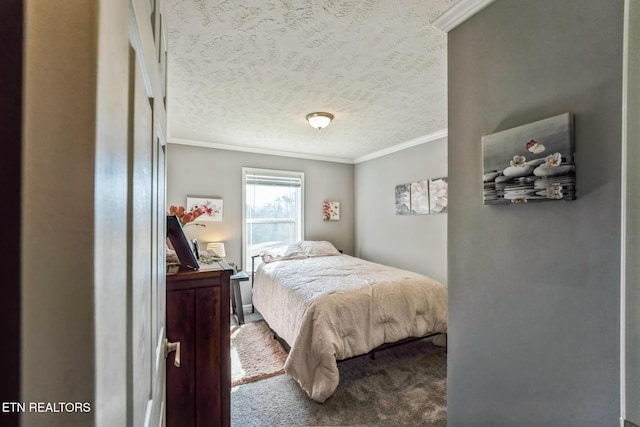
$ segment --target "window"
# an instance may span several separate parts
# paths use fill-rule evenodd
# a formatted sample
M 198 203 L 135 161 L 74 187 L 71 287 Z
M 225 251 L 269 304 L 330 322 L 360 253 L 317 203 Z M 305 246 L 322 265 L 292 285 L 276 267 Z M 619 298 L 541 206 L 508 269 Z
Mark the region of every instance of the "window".
M 303 239 L 304 172 L 296 172 L 247 168 L 243 168 L 243 266 L 246 272 L 251 270 L 251 256 L 259 254 L 263 250 L 270 247 L 294 243 Z

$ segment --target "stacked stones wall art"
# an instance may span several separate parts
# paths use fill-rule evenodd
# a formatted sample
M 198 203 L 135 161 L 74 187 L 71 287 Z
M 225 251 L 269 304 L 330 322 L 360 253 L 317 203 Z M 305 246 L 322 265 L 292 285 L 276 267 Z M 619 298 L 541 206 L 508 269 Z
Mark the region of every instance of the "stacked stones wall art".
M 573 132 L 573 116 L 568 112 L 560 115 L 482 137 L 483 165 L 484 204 L 513 204 L 544 201 L 574 200 L 576 196 L 576 179 L 575 150 Z

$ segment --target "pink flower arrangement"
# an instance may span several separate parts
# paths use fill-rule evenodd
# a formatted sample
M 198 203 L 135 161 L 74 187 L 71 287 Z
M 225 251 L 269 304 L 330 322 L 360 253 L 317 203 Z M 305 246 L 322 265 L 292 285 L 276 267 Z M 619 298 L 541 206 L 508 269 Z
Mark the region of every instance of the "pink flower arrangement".
M 182 226 L 184 226 L 196 220 L 197 218 L 206 213 L 206 214 L 211 215 L 213 211 L 211 207 L 205 206 L 195 206 L 188 212 L 185 207 L 180 205 L 180 206 L 171 205 L 169 208 L 169 215 L 176 215 Z

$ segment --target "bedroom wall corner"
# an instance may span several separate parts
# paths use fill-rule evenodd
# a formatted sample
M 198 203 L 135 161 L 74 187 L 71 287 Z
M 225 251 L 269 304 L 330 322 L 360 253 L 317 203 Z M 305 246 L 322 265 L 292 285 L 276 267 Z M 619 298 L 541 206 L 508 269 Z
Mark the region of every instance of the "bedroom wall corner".
M 442 138 L 355 165 L 355 193 L 356 215 L 355 224 L 356 256 L 372 261 L 413 271 L 426 275 L 445 284 L 447 283 L 447 213 L 423 215 L 395 215 L 395 186 L 420 180 L 447 177 L 447 138 Z

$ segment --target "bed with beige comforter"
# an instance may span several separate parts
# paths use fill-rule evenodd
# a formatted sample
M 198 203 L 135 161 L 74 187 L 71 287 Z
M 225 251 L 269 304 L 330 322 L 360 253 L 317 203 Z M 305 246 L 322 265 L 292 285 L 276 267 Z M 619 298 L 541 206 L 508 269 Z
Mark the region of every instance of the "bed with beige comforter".
M 442 284 L 424 275 L 367 261 L 340 253 L 328 242 L 311 242 L 307 241 L 261 254 L 264 261 L 256 271 L 253 286 L 253 303 L 274 332 L 289 344 L 290 350 L 285 366 L 285 372 L 296 380 L 313 400 L 323 402 L 332 395 L 339 383 L 337 361 L 369 352 L 382 344 L 395 342 L 407 338 L 447 332 L 447 288 Z

